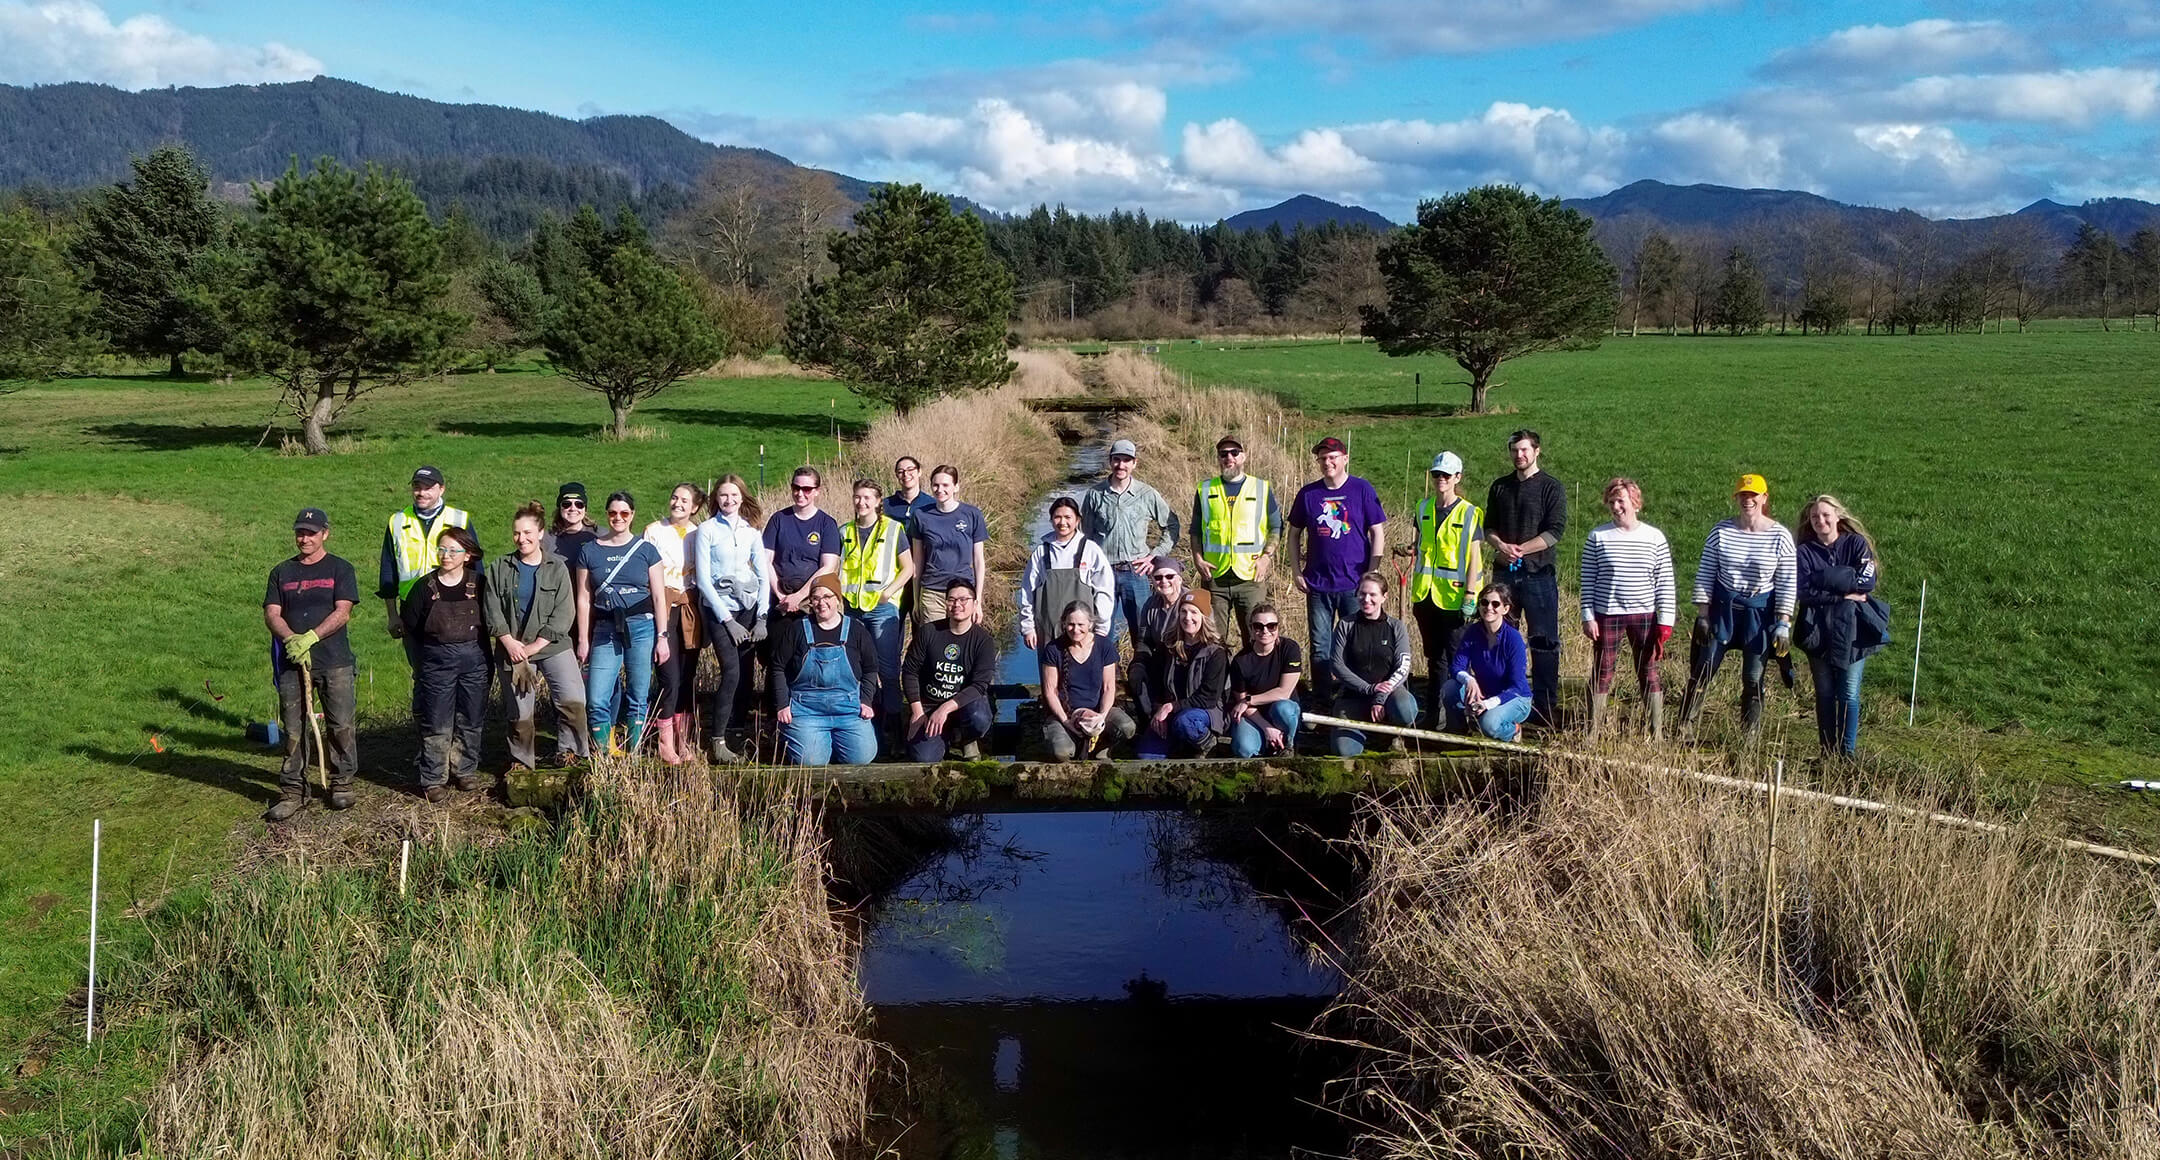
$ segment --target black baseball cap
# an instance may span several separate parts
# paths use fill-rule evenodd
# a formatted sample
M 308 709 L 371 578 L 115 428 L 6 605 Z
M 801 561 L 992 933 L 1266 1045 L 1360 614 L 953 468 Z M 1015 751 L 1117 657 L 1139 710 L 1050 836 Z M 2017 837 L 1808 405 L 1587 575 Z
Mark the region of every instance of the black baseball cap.
M 315 532 L 327 531 L 330 525 L 327 515 L 322 509 L 311 507 L 300 509 L 294 520 L 293 526 L 295 531 L 305 530 Z
M 1233 436 L 1225 435 L 1216 444 L 1216 451 L 1234 450 L 1242 452 L 1244 449 L 1240 440 Z
M 563 483 L 559 488 L 556 502 L 559 507 L 565 500 L 574 499 L 584 502 L 588 500 L 587 492 L 585 486 L 582 482 L 572 481 Z
M 440 469 L 431 465 L 424 465 L 414 471 L 411 483 L 418 484 L 442 485 L 446 482 Z

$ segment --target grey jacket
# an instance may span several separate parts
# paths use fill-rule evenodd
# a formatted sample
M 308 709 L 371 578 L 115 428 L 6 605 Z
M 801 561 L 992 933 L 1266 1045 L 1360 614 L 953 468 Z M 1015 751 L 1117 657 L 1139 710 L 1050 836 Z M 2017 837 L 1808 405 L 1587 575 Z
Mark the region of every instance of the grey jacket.
M 497 556 L 487 564 L 483 600 L 484 621 L 490 639 L 513 634 L 524 644 L 544 637 L 550 644 L 532 659 L 549 658 L 571 647 L 575 623 L 575 597 L 569 571 L 559 559 L 544 558 L 537 571 L 533 601 L 522 633 L 514 630 L 517 620 L 517 570 L 514 555 Z

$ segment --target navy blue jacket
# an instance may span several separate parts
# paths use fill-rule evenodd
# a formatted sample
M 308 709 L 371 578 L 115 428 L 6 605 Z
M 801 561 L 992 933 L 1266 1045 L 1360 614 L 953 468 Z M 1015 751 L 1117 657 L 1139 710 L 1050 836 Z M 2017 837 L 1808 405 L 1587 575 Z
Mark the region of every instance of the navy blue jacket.
M 1877 580 L 1877 564 L 1865 538 L 1847 533 L 1827 547 L 1811 537 L 1796 537 L 1796 566 L 1799 589 L 1796 643 L 1809 656 L 1842 666 L 1872 654 L 1888 642 L 1888 609 L 1872 596 Z M 1864 603 L 1843 599 L 1847 594 L 1870 594 L 1871 599 Z

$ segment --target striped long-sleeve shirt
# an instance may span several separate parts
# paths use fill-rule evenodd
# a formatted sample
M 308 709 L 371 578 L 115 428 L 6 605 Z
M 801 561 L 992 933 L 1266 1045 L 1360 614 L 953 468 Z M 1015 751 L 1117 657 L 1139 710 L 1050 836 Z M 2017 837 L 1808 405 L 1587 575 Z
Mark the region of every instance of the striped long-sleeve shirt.
M 1714 587 L 1719 585 L 1736 594 L 1745 596 L 1774 592 L 1773 604 L 1776 615 L 1790 617 L 1797 599 L 1796 547 L 1790 529 L 1774 524 L 1760 532 L 1747 532 L 1729 519 L 1716 524 L 1705 543 L 1693 585 L 1693 603 L 1708 604 Z
M 1596 527 L 1589 535 L 1580 561 L 1580 602 L 1583 619 L 1587 622 L 1598 616 L 1656 613 L 1660 625 L 1672 625 L 1676 618 L 1676 587 L 1669 543 L 1661 530 L 1641 522 L 1628 530 L 1609 522 Z

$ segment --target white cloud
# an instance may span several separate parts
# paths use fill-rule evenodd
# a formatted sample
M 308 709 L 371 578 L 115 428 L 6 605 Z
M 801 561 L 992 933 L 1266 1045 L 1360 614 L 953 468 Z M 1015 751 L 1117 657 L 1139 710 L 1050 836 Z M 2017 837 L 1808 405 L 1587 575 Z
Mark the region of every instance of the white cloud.
M 1766 75 L 1801 81 L 1842 75 L 1875 76 L 1939 73 L 1976 65 L 2025 65 L 2043 62 L 2047 54 L 2038 44 L 2003 21 L 1956 21 L 1944 19 L 1925 19 L 1898 26 L 1866 25 L 1843 29 L 1815 42 L 1777 52 L 1763 70 Z
M 2104 67 L 2075 70 L 1994 75 L 1928 76 L 1909 81 L 1884 96 L 1889 106 L 1912 116 L 1939 119 L 2048 124 L 2083 129 L 2110 118 L 2145 119 L 2160 111 L 2160 70 Z
M 1459 55 L 1523 45 L 1589 38 L 1672 15 L 1724 6 L 1732 0 L 1369 0 L 1360 4 L 1337 0 L 1183 0 L 1163 9 L 1154 19 L 1159 24 L 1236 35 L 1329 35 L 1367 42 L 1388 53 L 1403 55 Z
M 1679 185 L 1700 182 L 1747 187 L 1773 187 L 1790 180 L 1782 142 L 1775 135 L 1762 133 L 1734 118 L 1691 112 L 1662 121 L 1650 130 L 1638 154 L 1654 156 L 1661 160 L 1662 179 Z
M 87 0 L 50 0 L 35 4 L 19 0 L 0 0 L 0 82 L 26 84 L 92 80 L 130 89 L 183 85 L 215 85 L 305 80 L 324 71 L 322 62 L 302 51 L 273 41 L 256 46 L 223 44 L 185 30 L 154 14 L 134 15 L 116 23 L 100 6 Z
M 1412 181 L 1420 194 L 1488 182 L 1520 183 L 1546 193 L 1570 196 L 1601 193 L 1620 183 L 1627 135 L 1614 128 L 1584 126 L 1566 110 L 1495 101 L 1480 116 L 1453 121 L 1393 120 L 1351 125 L 1343 130 L 1344 139 L 1360 153 L 1390 167 L 1400 181 Z
M 1279 191 L 1335 193 L 1342 190 L 1369 187 L 1379 173 L 1374 163 L 1346 144 L 1341 133 L 1333 129 L 1307 130 L 1275 150 L 1266 149 L 1248 127 L 1234 119 L 1222 119 L 1207 125 L 1187 124 L 1182 133 L 1182 164 L 1186 172 L 1205 181 Z

